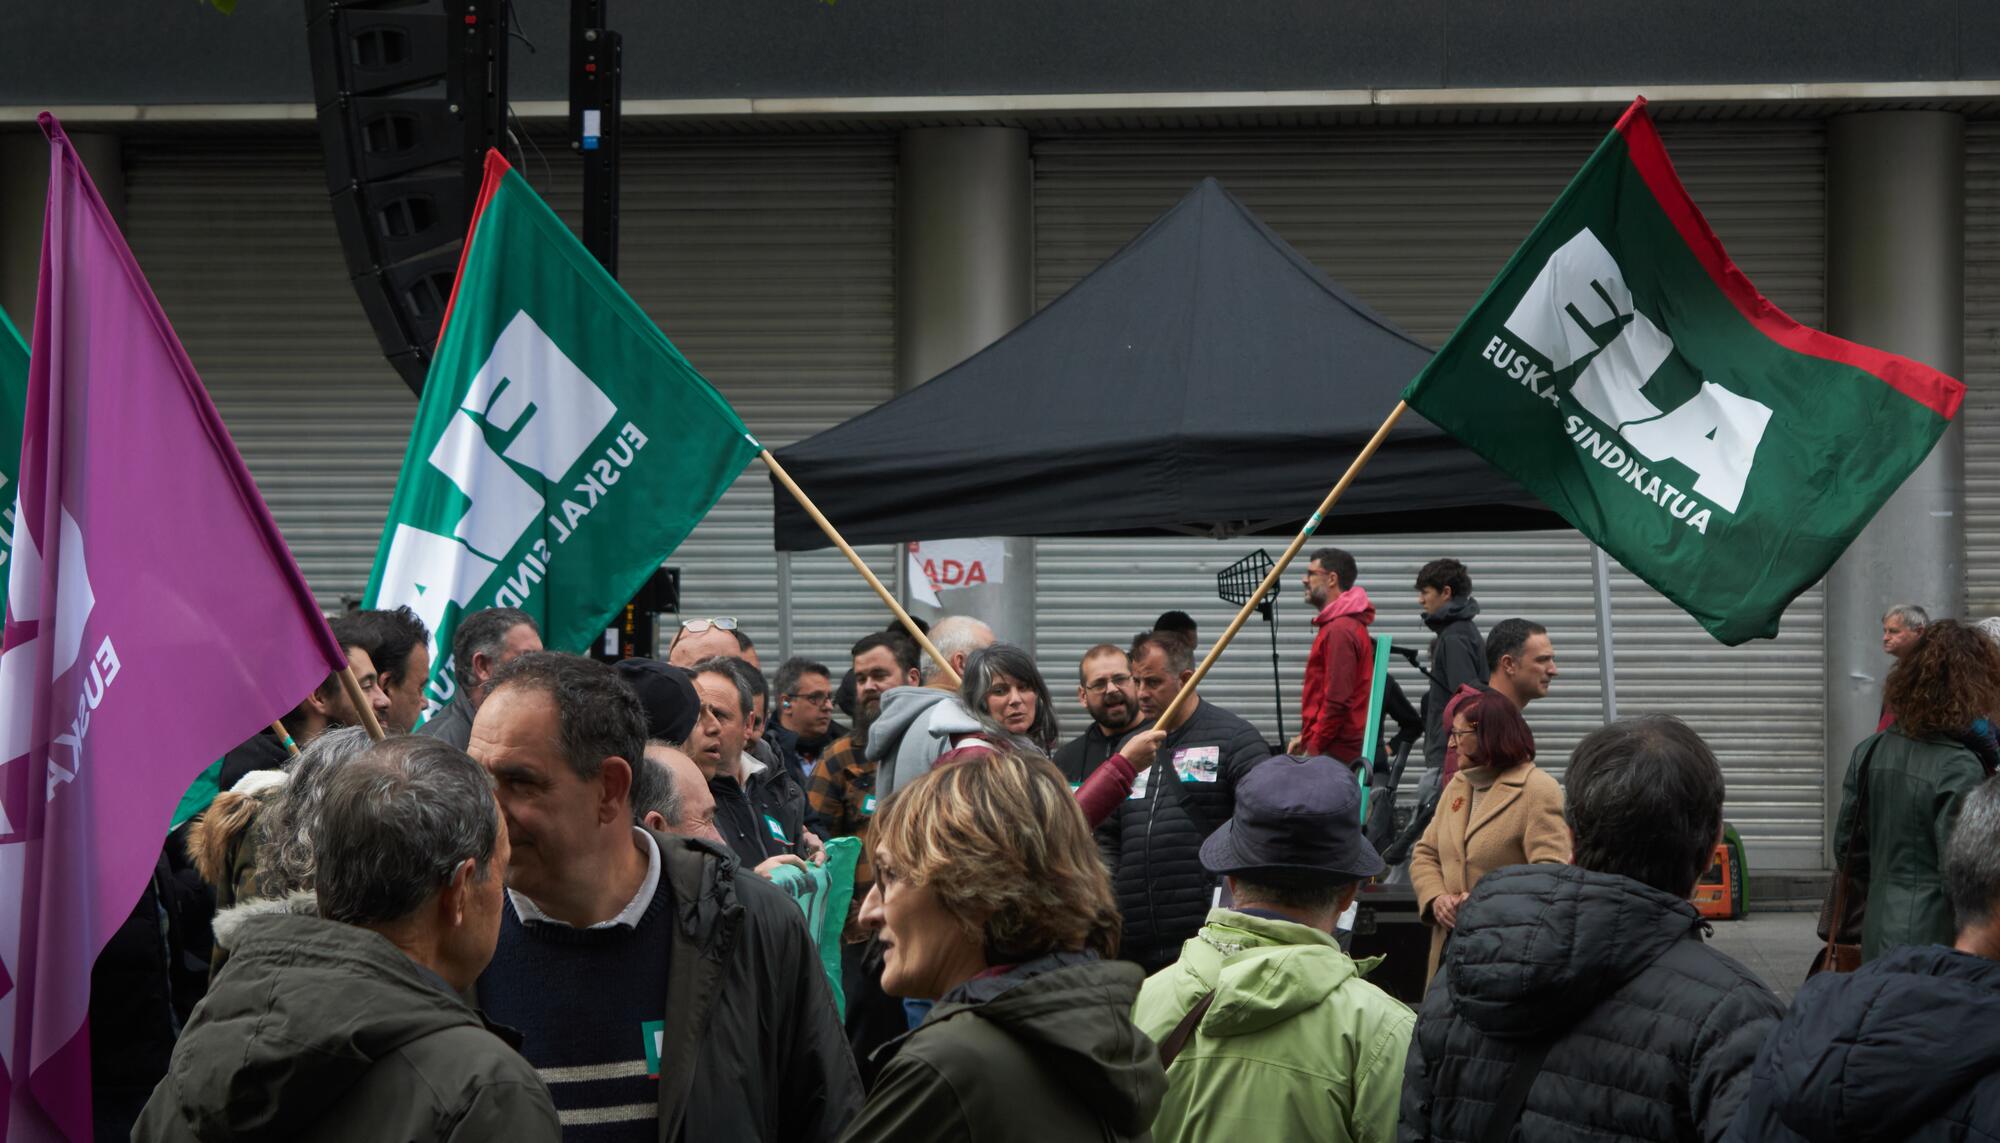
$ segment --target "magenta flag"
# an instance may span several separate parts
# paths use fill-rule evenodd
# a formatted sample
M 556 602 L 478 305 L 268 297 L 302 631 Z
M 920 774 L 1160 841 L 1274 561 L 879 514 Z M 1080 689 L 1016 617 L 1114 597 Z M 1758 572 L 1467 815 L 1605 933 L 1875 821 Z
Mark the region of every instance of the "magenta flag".
M 7 1111 L 0 1142 L 92 1137 L 86 1016 L 93 959 L 138 899 L 180 795 L 206 765 L 293 707 L 345 661 L 202 384 L 76 153 L 53 116 L 42 115 L 51 161 L 0 673 L 0 1051 Z

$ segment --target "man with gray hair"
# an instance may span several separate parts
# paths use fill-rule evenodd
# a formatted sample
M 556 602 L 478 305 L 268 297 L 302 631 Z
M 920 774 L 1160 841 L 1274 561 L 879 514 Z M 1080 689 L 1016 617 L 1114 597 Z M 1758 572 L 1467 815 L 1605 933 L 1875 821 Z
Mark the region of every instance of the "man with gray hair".
M 631 797 L 635 767 L 644 764 L 649 729 L 640 699 L 609 666 L 581 657 L 540 652 L 523 656 L 497 672 L 472 726 L 471 753 L 493 776 L 514 849 L 497 953 L 478 983 L 479 1002 L 495 1020 L 524 1031 L 526 1055 L 549 1084 L 564 1121 L 595 1140 L 724 1139 L 769 1143 L 832 1140 L 861 1107 L 860 1084 L 802 915 L 788 896 L 705 843 L 635 827 Z
M 1890 607 L 1882 617 L 1882 648 L 1898 663 L 1905 659 L 1915 648 L 1924 631 L 1930 624 L 1930 617 L 1924 608 L 1910 602 Z M 1888 705 L 1885 697 L 1881 705 L 1876 733 L 1887 730 L 1896 721 L 1896 714 Z
M 1421 1007 L 1404 1072 L 1400 1141 L 1515 1137 L 1539 1141 L 1600 1140 L 1716 1141 L 1750 1093 L 1752 1063 L 1784 1007 L 1753 973 L 1702 941 L 1703 922 L 1688 899 L 1721 840 L 1725 783 L 1714 753 L 1692 729 L 1668 715 L 1614 722 L 1587 735 L 1573 752 L 1566 775 L 1566 816 L 1574 842 L 1573 863 L 1503 867 L 1482 877 L 1462 906 L 1442 966 Z
M 878 763 L 875 794 L 882 798 L 923 776 L 948 748 L 951 734 L 980 732 L 982 726 L 957 698 L 953 676 L 962 677 L 970 654 L 996 641 L 990 626 L 972 616 L 947 616 L 931 627 L 928 638 L 952 669 L 950 675 L 927 655 L 922 658 L 922 686 L 893 687 L 881 696 L 880 713 L 871 726 L 865 750 L 866 759 Z
M 441 742 L 406 736 L 383 741 L 329 772 L 312 813 L 317 917 L 281 911 L 245 919 L 228 972 L 218 977 L 175 1047 L 170 1070 L 148 1103 L 132 1137 L 152 1141 L 249 1139 L 376 1140 L 560 1139 L 560 1127 L 548 1090 L 525 1060 L 460 997 L 484 969 L 496 948 L 509 849 L 490 779 L 466 754 Z
M 1943 873 L 1958 924 L 1955 943 L 1897 949 L 1850 974 L 1819 973 L 1803 985 L 1787 1015 L 1763 1047 L 1752 1074 L 1750 1096 L 1727 1138 L 1748 1143 L 1859 1139 L 1961 1140 L 1992 1137 L 2000 1120 L 2000 783 L 1990 779 L 1966 797 L 1944 854 Z
M 471 723 L 484 696 L 485 687 L 496 670 L 521 655 L 543 649 L 538 626 L 529 614 L 517 608 L 494 607 L 475 611 L 461 618 L 452 638 L 450 667 L 455 689 L 450 703 L 422 724 L 415 733 L 443 740 L 462 750 L 468 745 Z

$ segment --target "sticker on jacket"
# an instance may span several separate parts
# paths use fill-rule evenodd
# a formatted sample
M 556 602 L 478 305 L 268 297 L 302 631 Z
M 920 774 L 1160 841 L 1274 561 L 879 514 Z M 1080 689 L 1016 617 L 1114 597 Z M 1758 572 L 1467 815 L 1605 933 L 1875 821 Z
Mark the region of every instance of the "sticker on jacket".
M 1145 798 L 1148 792 L 1151 768 L 1137 772 L 1127 800 L 1141 800 Z
M 1201 746 L 1179 749 L 1172 756 L 1172 764 L 1180 781 L 1187 782 L 1213 783 L 1219 780 L 1220 750 L 1218 746 Z
M 873 795 L 869 795 L 863 800 L 861 812 L 865 816 L 871 816 L 875 813 L 877 798 Z
M 778 820 L 771 816 L 765 815 L 764 819 L 771 837 L 781 843 L 789 844 L 789 840 Z
M 659 1078 L 664 1035 L 664 1020 L 642 1022 L 641 1028 L 648 1076 L 655 1079 Z

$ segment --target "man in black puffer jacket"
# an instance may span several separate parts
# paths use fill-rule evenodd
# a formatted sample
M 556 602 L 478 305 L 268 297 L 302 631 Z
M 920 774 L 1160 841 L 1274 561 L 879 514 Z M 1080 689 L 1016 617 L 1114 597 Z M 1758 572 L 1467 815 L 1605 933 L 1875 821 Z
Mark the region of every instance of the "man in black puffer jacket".
M 1444 965 L 1423 1004 L 1405 1070 L 1399 1140 L 1475 1141 L 1487 1138 L 1493 1116 L 1514 1115 L 1512 1138 L 1536 1143 L 1614 1139 L 1715 1142 L 1728 1127 L 1749 1091 L 1751 1063 L 1782 1012 L 1782 1004 L 1752 973 L 1700 941 L 1701 919 L 1687 900 L 1721 833 L 1724 783 L 1714 756 L 1695 733 L 1670 716 L 1625 720 L 1594 732 L 1576 747 L 1567 774 L 1568 818 L 1575 840 L 1575 865 L 1512 866 L 1486 875 L 1461 907 Z M 1504 1101 L 1518 1068 L 1529 1086 L 1511 1110 Z
M 1965 799 L 1945 856 L 1945 879 L 1960 926 L 1954 946 L 1903 947 L 1849 975 L 1822 974 L 1807 982 L 1757 1060 L 1748 1099 L 1728 1138 L 1745 1143 L 1790 1143 L 1879 1139 L 1957 1141 L 2000 1139 L 2000 785 L 1990 779 Z
M 1235 785 L 1253 766 L 1273 753 L 1254 727 L 1236 715 L 1191 694 L 1181 723 L 1163 740 L 1151 769 L 1137 776 L 1130 795 L 1098 829 L 1097 839 L 1110 869 L 1124 924 L 1120 956 L 1141 965 L 1150 974 L 1178 961 L 1182 943 L 1197 934 L 1214 902 L 1217 878 L 1204 869 L 1198 853 L 1203 840 L 1233 815 Z M 1126 737 L 1149 729 L 1192 674 L 1192 648 L 1179 639 L 1146 632 L 1135 641 L 1130 657 L 1141 717 Z

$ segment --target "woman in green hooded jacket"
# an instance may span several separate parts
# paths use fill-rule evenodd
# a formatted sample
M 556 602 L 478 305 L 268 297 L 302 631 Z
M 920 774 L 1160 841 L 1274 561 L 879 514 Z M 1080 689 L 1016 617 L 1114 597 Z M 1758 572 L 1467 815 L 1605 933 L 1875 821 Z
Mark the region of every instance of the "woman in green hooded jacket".
M 1861 956 L 1865 963 L 1900 945 L 1951 944 L 1957 927 L 1942 878 L 1942 855 L 1964 798 L 1990 774 L 1967 740 L 1974 725 L 2000 711 L 2000 648 L 1978 629 L 1945 619 L 1928 626 L 1914 649 L 1890 673 L 1883 694 L 1896 719 L 1889 728 L 1863 741 L 1851 755 L 1836 827 L 1836 853 L 1844 856 L 1843 869 L 1866 894 Z

